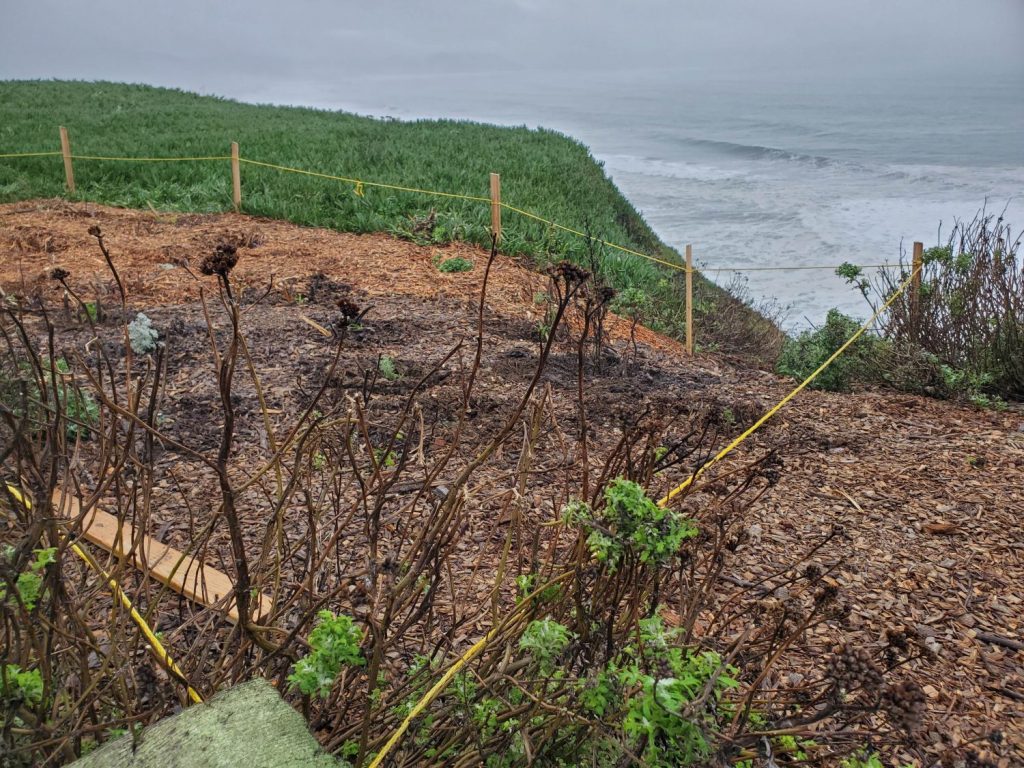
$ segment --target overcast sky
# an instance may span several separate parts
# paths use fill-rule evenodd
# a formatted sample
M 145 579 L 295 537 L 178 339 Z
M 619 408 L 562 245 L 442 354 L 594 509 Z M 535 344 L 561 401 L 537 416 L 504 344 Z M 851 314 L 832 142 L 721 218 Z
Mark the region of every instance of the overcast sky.
M 1024 78 L 1024 0 L 620 0 L 459 0 L 347 2 L 260 0 L 249 2 L 90 0 L 86 2 L 47 0 L 4 0 L 0 24 L 0 78 L 75 78 L 146 82 L 238 96 L 255 90 L 246 87 L 267 78 L 289 81 L 418 76 L 463 72 L 684 71 L 745 77 L 951 76 Z

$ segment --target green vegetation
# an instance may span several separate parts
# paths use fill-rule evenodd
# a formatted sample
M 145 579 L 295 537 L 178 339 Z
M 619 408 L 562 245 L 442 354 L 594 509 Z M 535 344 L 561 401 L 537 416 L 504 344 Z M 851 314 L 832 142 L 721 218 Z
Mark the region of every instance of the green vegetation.
M 981 408 L 1003 409 L 1007 406 L 1000 396 L 986 393 L 994 380 L 990 374 L 958 369 L 941 361 L 938 356 L 906 341 L 895 342 L 866 331 L 810 384 L 811 388 L 844 393 L 856 383 L 888 386 L 898 390 L 937 397 L 962 400 Z M 800 381 L 810 375 L 852 336 L 860 326 L 859 322 L 834 309 L 828 313 L 826 323 L 818 329 L 803 332 L 785 342 L 776 365 L 777 372 Z
M 677 554 L 684 540 L 696 536 L 698 532 L 694 524 L 678 513 L 655 504 L 637 483 L 619 478 L 609 483 L 604 494 L 604 506 L 596 512 L 583 502 L 574 500 L 563 509 L 563 520 L 570 525 L 580 525 L 590 530 L 587 543 L 593 557 L 613 571 L 623 564 L 631 565 L 635 563 L 658 565 Z
M 381 376 L 388 381 L 395 381 L 402 377 L 397 370 L 394 359 L 388 355 L 382 355 L 378 361 L 378 370 Z
M 857 321 L 832 308 L 823 327 L 810 331 L 805 331 L 785 342 L 776 365 L 777 373 L 803 380 L 817 369 L 857 331 L 860 325 Z M 873 364 L 879 341 L 875 336 L 864 334 L 812 382 L 811 387 L 831 391 L 848 391 L 853 380 L 867 378 L 865 369 Z
M 29 376 L 29 367 L 23 366 L 17 369 L 0 369 L 0 401 L 11 404 L 12 412 L 21 419 L 27 411 L 29 425 L 34 433 L 43 430 L 53 411 L 58 409 L 64 431 L 69 440 L 89 438 L 99 421 L 99 405 L 91 394 L 76 385 L 71 379 L 71 369 L 63 357 L 52 361 L 44 360 L 45 368 L 42 377 Z
M 22 670 L 16 665 L 0 665 L 0 701 L 6 706 L 24 703 L 30 706 L 37 706 L 42 702 L 44 690 L 42 676 L 38 670 Z M 0 725 L 4 721 L 0 719 Z
M 461 257 L 453 257 L 440 262 L 438 269 L 443 273 L 453 273 L 471 271 L 473 268 L 473 263 L 468 260 Z
M 843 264 L 835 272 L 860 291 L 874 312 L 895 293 L 891 307 L 880 315 L 876 329 L 865 333 L 810 386 L 835 391 L 847 391 L 853 382 L 875 383 L 918 394 L 966 401 L 980 408 L 1006 408 L 1005 399 L 1022 399 L 1024 392 L 1024 269 L 1018 257 L 1021 235 L 1014 235 L 1002 219 L 980 213 L 972 222 L 958 222 L 945 245 L 928 248 L 923 254 L 918 300 L 914 302 L 911 289 L 901 290 L 910 277 L 909 265 L 882 270 L 872 282 L 855 264 Z M 802 379 L 809 375 L 859 328 L 859 322 L 832 309 L 823 327 L 786 341 L 775 367 L 779 373 Z
M 310 634 L 308 641 L 312 651 L 296 663 L 294 672 L 288 677 L 290 685 L 305 695 L 327 698 L 338 675 L 345 666 L 361 666 L 365 663 L 360 648 L 362 633 L 351 617 L 344 615 L 338 616 L 327 610 L 323 610 L 318 613 L 317 625 Z
M 395 121 L 313 109 L 249 105 L 175 90 L 136 85 L 55 81 L 0 81 L 0 152 L 54 151 L 59 148 L 57 126 L 68 127 L 74 154 L 81 156 L 195 157 L 228 155 L 230 142 L 238 140 L 243 158 L 364 180 L 487 198 L 490 171 L 501 173 L 505 200 L 513 205 L 609 241 L 677 263 L 680 256 L 663 245 L 582 144 L 552 130 L 502 127 L 459 121 Z M 243 209 L 248 213 L 352 232 L 387 231 L 422 242 L 461 240 L 490 246 L 489 204 L 365 186 L 358 192 L 352 184 L 242 165 Z M 140 163 L 78 159 L 75 163 L 77 199 L 128 207 L 205 212 L 226 211 L 231 205 L 229 161 Z M 619 251 L 601 253 L 601 276 L 617 290 L 640 287 L 652 300 L 647 324 L 674 335 L 684 331 L 679 274 Z M 536 258 L 542 265 L 565 258 L 584 262 L 590 245 L 581 237 L 550 230 L 545 224 L 508 212 L 503 223 L 503 252 Z M 0 202 L 65 195 L 61 157 L 0 160 Z M 697 278 L 696 301 L 712 318 L 717 311 L 738 306 L 746 324 L 768 323 L 703 278 Z M 702 326 L 705 342 L 714 335 Z
M 35 558 L 29 565 L 28 569 L 18 575 L 15 585 L 15 590 L 18 599 L 28 612 L 35 608 L 42 590 L 43 582 L 43 572 L 48 565 L 56 560 L 56 548 L 45 548 L 33 551 Z M 6 600 L 8 596 L 4 586 L 0 584 L 0 601 Z M 8 547 L 5 553 L 7 560 L 12 560 L 14 552 L 13 547 Z

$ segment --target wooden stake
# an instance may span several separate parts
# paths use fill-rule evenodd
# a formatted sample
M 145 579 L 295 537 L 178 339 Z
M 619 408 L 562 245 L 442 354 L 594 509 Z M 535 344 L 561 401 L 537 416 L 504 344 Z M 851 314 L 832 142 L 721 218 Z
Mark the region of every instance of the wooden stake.
M 502 233 L 501 216 L 501 188 L 500 175 L 496 173 L 490 173 L 491 220 L 492 234 L 498 242 L 500 241 Z
M 75 184 L 70 143 L 67 130 L 64 126 L 60 126 L 59 128 L 64 167 L 66 176 L 66 182 L 68 190 L 71 194 L 75 194 Z
M 236 213 L 240 212 L 241 204 L 240 163 L 239 165 L 239 146 L 237 142 L 231 142 L 231 162 L 233 193 L 233 205 Z
M 923 243 L 914 241 L 913 250 L 912 270 L 913 278 L 911 282 L 910 308 L 911 338 L 914 342 L 918 338 L 920 322 L 920 305 L 921 271 L 923 260 Z
M 686 264 L 686 271 L 685 275 L 686 289 L 686 348 L 688 356 L 693 356 L 693 297 L 692 290 L 693 276 L 692 247 L 689 243 L 685 248 Z

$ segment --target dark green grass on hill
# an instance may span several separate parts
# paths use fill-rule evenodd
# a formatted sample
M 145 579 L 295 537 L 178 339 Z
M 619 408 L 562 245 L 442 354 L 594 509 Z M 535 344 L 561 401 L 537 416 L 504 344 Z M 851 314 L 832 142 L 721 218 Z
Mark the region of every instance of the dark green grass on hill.
M 174 90 L 137 85 L 56 81 L 0 81 L 0 153 L 59 150 L 58 125 L 67 126 L 75 155 L 128 156 L 189 156 L 228 155 L 230 141 L 238 141 L 244 158 L 366 180 L 487 197 L 490 171 L 501 173 L 503 201 L 608 241 L 675 262 L 680 257 L 660 241 L 581 143 L 556 132 L 454 121 L 400 121 L 303 108 L 251 105 Z M 243 208 L 246 213 L 354 232 L 384 231 L 442 242 L 458 239 L 488 246 L 490 217 L 488 204 L 367 187 L 361 198 L 349 184 L 242 165 Z M 146 163 L 75 160 L 76 198 L 127 207 L 206 212 L 229 210 L 231 202 L 229 161 Z M 680 273 L 606 248 L 600 254 L 602 274 L 617 289 L 639 288 L 647 299 L 641 313 L 650 325 L 678 336 L 684 332 Z M 503 250 L 545 262 L 566 257 L 588 262 L 588 242 L 505 210 Z M 0 202 L 65 195 L 61 157 L 0 159 Z M 708 282 L 697 279 L 697 317 L 718 321 L 724 307 L 756 326 L 758 318 Z M 743 345 L 715 333 L 715 325 L 697 326 L 700 340 L 739 351 Z M 433 214 L 433 228 L 422 226 Z

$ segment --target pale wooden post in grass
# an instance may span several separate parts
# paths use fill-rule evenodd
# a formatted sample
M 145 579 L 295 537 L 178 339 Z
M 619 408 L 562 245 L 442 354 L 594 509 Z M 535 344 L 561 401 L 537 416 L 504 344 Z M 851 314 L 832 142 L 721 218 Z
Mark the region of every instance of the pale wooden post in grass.
M 490 173 L 491 220 L 492 234 L 496 241 L 500 241 L 502 232 L 501 219 L 501 188 L 500 175 L 496 173 Z
M 63 126 L 59 126 L 62 154 L 66 177 L 66 182 L 69 192 L 75 194 L 75 185 L 70 143 L 67 129 Z
M 913 248 L 912 273 L 910 304 L 911 339 L 916 342 L 919 334 L 920 318 L 920 305 L 921 271 L 923 260 L 923 243 L 914 241 Z
M 693 295 L 692 291 L 693 285 L 692 245 L 688 244 L 685 249 L 686 265 L 685 279 L 686 287 L 686 349 L 689 356 L 693 356 Z
M 233 205 L 236 213 L 240 212 L 241 202 L 240 168 L 239 159 L 239 146 L 237 142 L 231 142 L 231 164 L 233 192 Z

